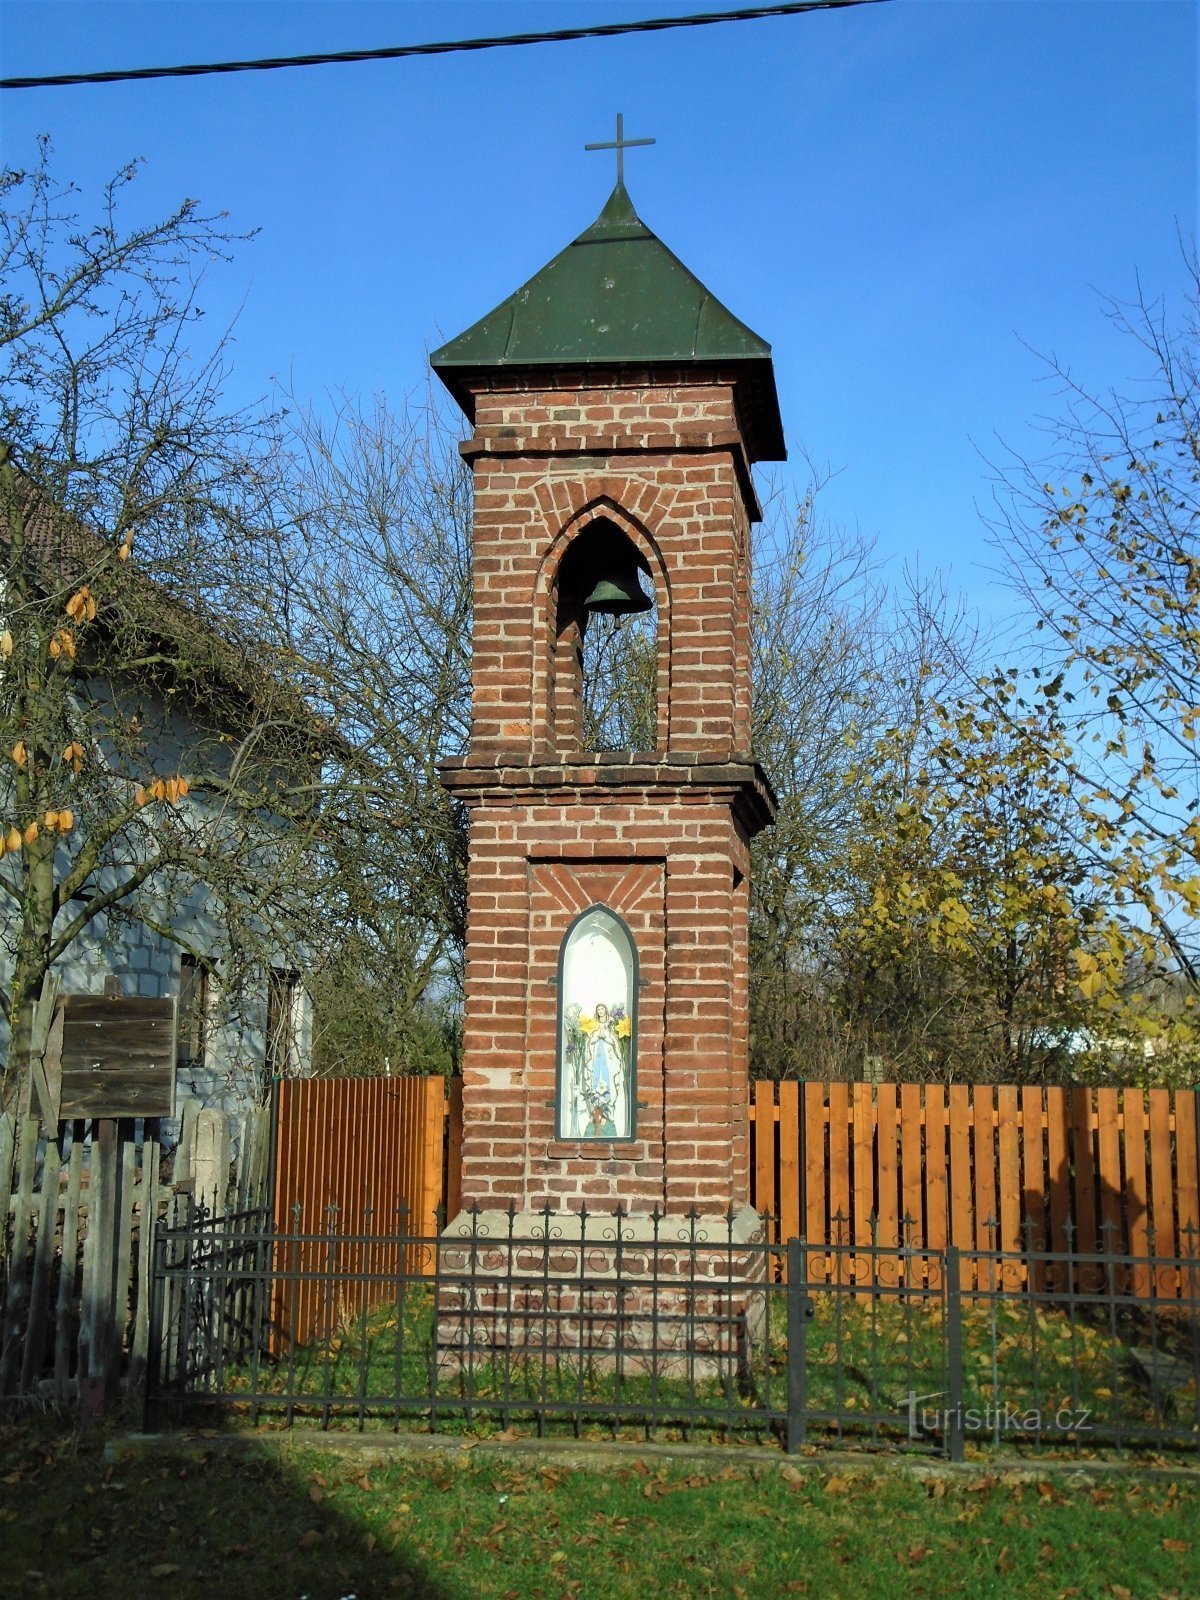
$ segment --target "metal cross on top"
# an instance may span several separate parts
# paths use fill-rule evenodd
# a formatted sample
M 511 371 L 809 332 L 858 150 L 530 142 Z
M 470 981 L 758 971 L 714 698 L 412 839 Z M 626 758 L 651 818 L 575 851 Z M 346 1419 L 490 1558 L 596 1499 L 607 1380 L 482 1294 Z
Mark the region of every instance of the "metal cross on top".
M 585 151 L 615 150 L 616 154 L 618 183 L 623 183 L 623 154 L 625 149 L 637 146 L 646 146 L 656 144 L 655 138 L 640 138 L 626 140 L 623 135 L 623 115 L 618 113 L 616 119 L 616 140 L 612 141 L 584 144 Z

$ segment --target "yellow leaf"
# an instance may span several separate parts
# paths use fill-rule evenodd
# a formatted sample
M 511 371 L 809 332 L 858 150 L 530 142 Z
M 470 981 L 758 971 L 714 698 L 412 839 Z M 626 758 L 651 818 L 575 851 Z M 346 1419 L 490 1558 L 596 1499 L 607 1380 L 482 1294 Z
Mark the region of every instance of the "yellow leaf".
M 13 650 L 13 641 L 11 632 L 6 628 L 0 634 L 0 658 L 6 659 L 12 656 Z
M 5 839 L 7 850 L 11 853 L 17 852 L 21 849 L 22 841 L 21 835 L 15 826 L 10 826 Z
M 31 845 L 38 838 L 39 828 L 37 821 L 30 822 L 24 831 L 23 840 L 26 845 Z
M 65 835 L 73 829 L 74 823 L 73 811 L 69 808 L 64 808 L 58 812 L 58 830 L 61 835 Z
M 27 751 L 23 741 L 19 741 L 13 746 L 11 754 L 13 761 L 17 766 L 22 768 L 26 765 L 27 757 Z

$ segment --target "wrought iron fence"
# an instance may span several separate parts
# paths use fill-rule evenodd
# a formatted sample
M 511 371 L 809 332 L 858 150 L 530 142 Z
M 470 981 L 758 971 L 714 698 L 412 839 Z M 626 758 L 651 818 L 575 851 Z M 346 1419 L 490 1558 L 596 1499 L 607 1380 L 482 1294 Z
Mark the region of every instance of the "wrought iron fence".
M 910 1449 L 962 1458 L 969 1447 L 1197 1449 L 1200 1444 L 1200 1260 L 1194 1228 L 1185 1231 L 1180 1255 L 940 1249 L 846 1237 L 837 1218 L 836 1241 L 770 1243 L 768 1229 L 742 1239 L 735 1213 L 722 1220 L 586 1212 L 529 1217 L 476 1211 L 436 1237 L 412 1232 L 404 1206 L 384 1224 L 367 1210 L 357 1230 L 331 1209 L 318 1228 L 279 1229 L 260 1211 L 211 1216 L 199 1209 L 156 1235 L 146 1427 L 171 1418 L 238 1419 L 440 1430 L 516 1427 L 586 1436 L 759 1440 L 793 1450 L 824 1444 Z

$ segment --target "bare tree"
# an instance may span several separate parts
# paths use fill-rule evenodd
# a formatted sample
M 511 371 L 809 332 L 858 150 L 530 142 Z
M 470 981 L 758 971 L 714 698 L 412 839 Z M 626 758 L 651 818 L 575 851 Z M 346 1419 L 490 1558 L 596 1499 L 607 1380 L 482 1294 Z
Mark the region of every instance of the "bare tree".
M 189 899 L 231 948 L 267 950 L 285 933 L 298 832 L 279 820 L 311 825 L 318 727 L 261 645 L 259 595 L 277 554 L 270 484 L 274 445 L 264 419 L 222 407 L 223 352 L 219 344 L 206 360 L 190 348 L 202 271 L 236 242 L 222 219 L 204 216 L 193 201 L 154 223 L 126 225 L 122 213 L 136 169 L 128 167 L 107 186 L 94 219 L 80 220 L 73 191 L 55 181 L 45 145 L 34 169 L 0 176 L 0 813 L 4 821 L 0 879 L 8 983 L 1 999 L 11 1035 L 2 1084 L 11 1104 L 26 1073 L 36 1004 L 48 971 L 82 938 L 129 918 L 168 938 L 182 937 L 177 908 Z
M 364 408 L 344 398 L 329 416 L 304 407 L 293 410 L 283 446 L 291 458 L 288 554 L 275 573 L 274 606 L 281 654 L 285 650 L 306 701 L 353 752 L 324 800 L 316 870 L 323 880 L 314 896 L 313 938 L 332 954 L 317 985 L 318 1059 L 327 1071 L 445 1062 L 452 1039 L 465 927 L 466 816 L 440 784 L 438 762 L 464 749 L 469 725 L 471 628 L 470 543 L 471 487 L 446 420 L 430 400 L 395 414 L 381 399 Z M 366 1010 L 378 1020 L 369 1042 L 349 1018 Z M 348 947 L 356 952 L 353 965 L 340 958 Z
M 1048 363 L 1063 400 L 1062 413 L 1047 423 L 1055 448 L 1044 464 L 1017 460 L 1003 474 L 994 529 L 1010 578 L 1036 619 L 1039 663 L 1033 687 L 998 680 L 994 702 L 1003 715 L 1019 720 L 1034 700 L 1055 731 L 1059 748 L 1053 756 L 1076 803 L 1076 833 L 1114 912 L 1132 932 L 1145 928 L 1143 964 L 1177 969 L 1186 980 L 1193 1006 L 1200 990 L 1200 948 L 1195 933 L 1200 909 L 1200 417 L 1200 267 L 1191 256 L 1188 308 L 1179 320 L 1143 296 L 1131 305 L 1109 303 L 1108 315 L 1142 357 L 1144 380 L 1133 393 L 1091 392 L 1056 360 Z

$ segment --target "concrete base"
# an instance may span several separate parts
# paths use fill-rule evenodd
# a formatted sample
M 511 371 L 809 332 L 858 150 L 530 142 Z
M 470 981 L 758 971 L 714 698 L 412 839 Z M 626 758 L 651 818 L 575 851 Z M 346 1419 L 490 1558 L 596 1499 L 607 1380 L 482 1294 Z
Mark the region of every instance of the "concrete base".
M 511 1211 L 499 1209 L 462 1211 L 446 1225 L 441 1237 L 445 1241 L 477 1237 L 480 1241 L 495 1242 L 509 1239 L 539 1242 L 548 1237 L 566 1242 L 614 1246 L 618 1221 L 622 1241 L 646 1243 L 656 1241 L 663 1247 L 695 1246 L 698 1251 L 712 1251 L 722 1246 L 757 1243 L 764 1239 L 763 1222 L 752 1206 L 745 1204 L 730 1214 L 672 1214 L 635 1212 L 619 1215 L 610 1211 L 581 1212 Z
M 442 1234 L 439 1252 L 438 1344 L 447 1361 L 462 1365 L 488 1358 L 486 1352 L 554 1352 L 556 1360 L 585 1357 L 589 1365 L 620 1365 L 624 1370 L 693 1377 L 724 1375 L 747 1366 L 749 1349 L 762 1338 L 767 1260 L 764 1224 L 748 1204 L 730 1216 L 628 1215 L 489 1211 L 459 1214 Z

